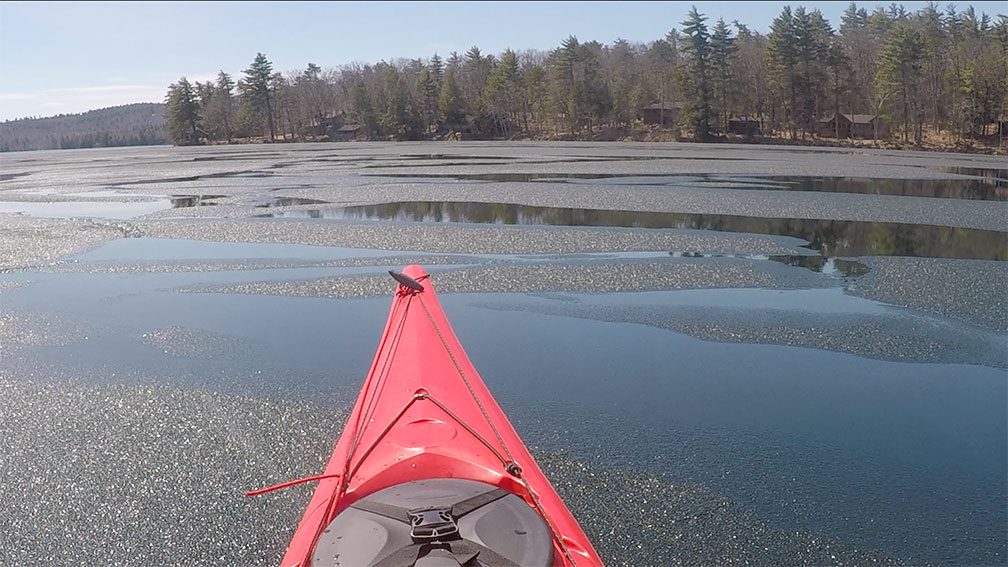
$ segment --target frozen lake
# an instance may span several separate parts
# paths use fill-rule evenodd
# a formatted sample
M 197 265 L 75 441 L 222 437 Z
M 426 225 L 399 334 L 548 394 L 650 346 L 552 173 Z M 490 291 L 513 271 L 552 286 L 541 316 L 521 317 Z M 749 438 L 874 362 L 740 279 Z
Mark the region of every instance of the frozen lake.
M 321 471 L 373 356 L 394 286 L 386 271 L 414 262 L 427 266 L 457 333 L 479 371 L 609 564 L 1003 564 L 1008 556 L 1008 293 L 1008 163 L 1002 158 L 941 154 L 679 144 L 353 144 L 128 149 L 0 154 L 0 429 L 10 441 L 0 452 L 0 474 L 9 496 L 0 506 L 0 557 L 23 562 L 104 562 L 112 553 L 123 563 L 275 565 L 311 492 L 299 488 L 248 501 L 241 491 Z

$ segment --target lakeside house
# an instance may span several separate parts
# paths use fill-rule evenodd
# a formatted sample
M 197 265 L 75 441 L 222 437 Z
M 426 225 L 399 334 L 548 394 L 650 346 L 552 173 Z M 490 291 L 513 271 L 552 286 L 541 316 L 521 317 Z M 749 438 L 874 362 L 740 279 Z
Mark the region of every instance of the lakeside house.
M 728 122 L 728 132 L 730 133 L 742 135 L 750 137 L 758 136 L 762 136 L 762 120 L 755 116 L 744 115 L 731 118 Z
M 360 125 L 354 124 L 347 124 L 330 131 L 328 135 L 331 141 L 351 141 L 355 139 L 362 128 Z
M 679 112 L 683 108 L 683 104 L 677 102 L 663 103 L 658 102 L 641 108 L 638 114 L 638 118 L 642 120 L 645 125 L 675 126 L 677 124 Z
M 889 136 L 889 124 L 878 115 L 864 114 L 846 114 L 838 113 L 820 120 L 817 124 L 817 133 L 819 137 L 836 138 L 851 138 L 882 139 Z

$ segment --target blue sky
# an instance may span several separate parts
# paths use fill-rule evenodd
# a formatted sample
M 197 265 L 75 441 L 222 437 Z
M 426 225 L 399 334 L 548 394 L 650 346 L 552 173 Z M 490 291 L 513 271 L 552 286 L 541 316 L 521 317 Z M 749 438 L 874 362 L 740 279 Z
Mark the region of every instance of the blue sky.
M 348 63 L 419 57 L 463 51 L 476 44 L 484 53 L 499 53 L 505 49 L 553 49 L 567 35 L 608 43 L 621 37 L 635 43 L 653 41 L 681 23 L 692 3 L 713 22 L 720 16 L 728 22 L 736 19 L 763 33 L 785 4 L 819 9 L 837 27 L 845 2 L 247 2 L 1 2 L 0 17 L 0 120 L 32 115 L 43 116 L 135 102 L 162 100 L 168 84 L 182 76 L 203 81 L 222 69 L 237 77 L 259 51 L 264 52 L 280 71 L 299 69 L 312 62 L 326 68 Z M 1006 12 L 1005 2 L 953 2 L 960 10 L 969 5 L 992 15 Z M 909 11 L 921 8 L 926 2 L 901 2 Z M 890 2 L 858 2 L 869 10 Z

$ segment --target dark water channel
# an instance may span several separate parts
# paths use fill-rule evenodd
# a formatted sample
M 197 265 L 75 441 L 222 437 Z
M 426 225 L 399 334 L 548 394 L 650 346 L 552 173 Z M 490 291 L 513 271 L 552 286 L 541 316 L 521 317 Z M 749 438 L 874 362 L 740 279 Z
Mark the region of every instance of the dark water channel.
M 432 174 L 420 173 L 388 173 L 372 176 L 408 179 L 419 182 L 473 181 L 498 182 L 591 184 L 618 185 L 713 187 L 728 189 L 760 189 L 764 190 L 842 193 L 1004 201 L 1008 200 L 1008 180 L 997 176 L 998 170 L 970 169 L 963 171 L 948 171 L 978 177 L 974 179 L 890 179 L 846 177 L 782 176 L 735 176 L 708 174 L 639 174 L 583 173 L 531 173 L 509 172 Z
M 1008 236 L 1004 232 L 928 225 L 811 219 L 788 219 L 727 215 L 668 213 L 639 211 L 541 207 L 503 203 L 419 201 L 348 207 L 323 207 L 305 210 L 285 211 L 270 216 L 332 219 L 339 220 L 388 220 L 412 222 L 447 222 L 538 225 L 650 228 L 661 229 L 694 229 L 789 236 L 809 241 L 808 247 L 821 252 L 825 256 L 869 256 L 873 255 L 1008 260 Z

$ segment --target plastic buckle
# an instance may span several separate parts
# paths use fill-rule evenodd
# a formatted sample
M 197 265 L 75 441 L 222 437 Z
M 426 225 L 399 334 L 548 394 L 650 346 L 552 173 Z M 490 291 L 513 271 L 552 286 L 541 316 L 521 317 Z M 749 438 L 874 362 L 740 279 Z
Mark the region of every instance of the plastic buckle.
M 432 540 L 458 533 L 458 527 L 449 507 L 431 507 L 408 511 L 411 527 L 411 537 L 415 540 Z

